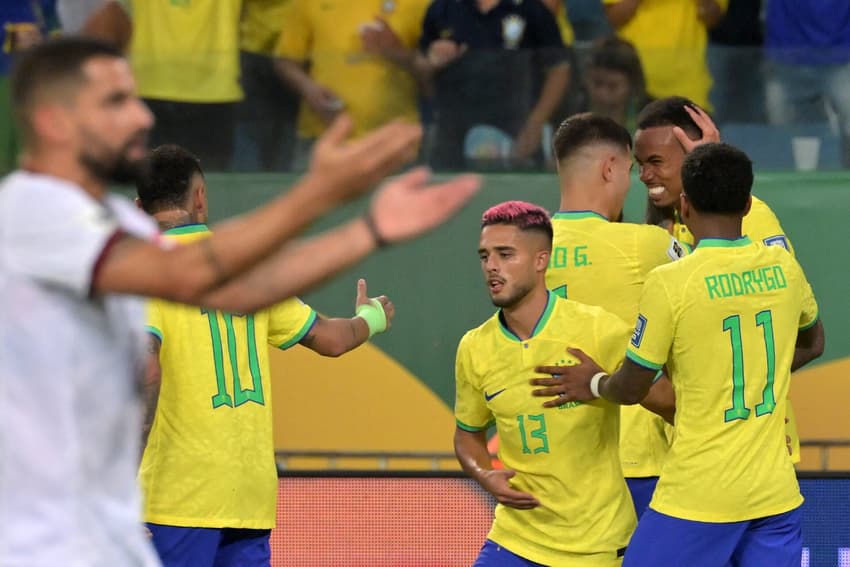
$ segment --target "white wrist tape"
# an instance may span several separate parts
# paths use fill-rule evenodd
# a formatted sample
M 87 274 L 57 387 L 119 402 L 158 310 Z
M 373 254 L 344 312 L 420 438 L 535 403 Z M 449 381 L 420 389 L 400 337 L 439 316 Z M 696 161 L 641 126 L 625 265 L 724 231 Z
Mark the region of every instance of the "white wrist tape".
M 596 398 L 600 398 L 599 386 L 602 378 L 608 377 L 608 374 L 604 372 L 598 372 L 592 377 L 589 385 L 591 392 Z

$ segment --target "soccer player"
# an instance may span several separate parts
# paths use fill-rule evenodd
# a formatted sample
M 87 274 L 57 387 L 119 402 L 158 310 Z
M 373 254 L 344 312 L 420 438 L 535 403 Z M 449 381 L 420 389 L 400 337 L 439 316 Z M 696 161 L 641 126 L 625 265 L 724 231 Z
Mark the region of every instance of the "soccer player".
M 370 299 L 366 294 L 366 281 L 360 280 L 357 287 L 356 317 L 325 319 L 295 297 L 252 314 L 234 314 L 187 306 L 162 300 L 152 300 L 147 308 L 153 366 L 163 381 L 147 385 L 151 392 L 146 425 L 152 424 L 140 471 L 145 503 L 145 518 L 153 535 L 153 542 L 165 566 L 268 566 L 270 562 L 269 536 L 275 522 L 277 478 L 273 454 L 271 391 L 268 345 L 285 349 L 300 343 L 324 356 L 340 356 L 388 328 L 395 310 L 386 296 Z M 198 159 L 180 146 L 161 146 L 152 152 L 148 175 L 137 182 L 140 206 L 157 220 L 165 235 L 179 242 L 191 242 L 211 235 L 206 226 L 208 206 L 204 177 Z
M 650 201 L 658 208 L 672 207 L 674 217 L 672 231 L 673 237 L 690 248 L 694 246 L 694 237 L 681 219 L 679 195 L 682 191 L 681 168 L 685 155 L 703 142 L 720 141 L 720 134 L 711 119 L 703 110 L 687 99 L 680 97 L 671 97 L 653 101 L 643 109 L 638 117 L 638 129 L 635 134 L 634 154 L 639 167 L 641 181 L 647 186 Z M 742 232 L 756 242 L 784 247 L 793 254 L 793 248 L 776 216 L 764 201 L 752 195 L 752 206 L 743 218 Z M 794 463 L 800 461 L 799 438 L 791 401 L 786 406 L 786 435 Z
M 287 298 L 372 252 L 381 240 L 394 243 L 439 225 L 474 193 L 479 180 L 462 177 L 428 190 L 424 172 L 417 170 L 388 184 L 372 201 L 371 214 L 296 246 L 286 242 L 337 203 L 361 193 L 415 153 L 421 129 L 396 123 L 354 142 L 343 141 L 351 123 L 342 119 L 317 146 L 310 170 L 296 186 L 261 209 L 222 225 L 210 238 L 176 247 L 160 241 L 156 226 L 131 203 L 106 191 L 110 183 L 131 181 L 147 152 L 145 139 L 153 118 L 136 95 L 128 62 L 113 48 L 89 39 L 67 38 L 46 41 L 20 57 L 12 81 L 13 104 L 25 142 L 20 168 L 0 183 L 0 389 L 3 393 L 0 415 L 0 549 L 6 565 L 156 565 L 157 559 L 140 526 L 136 479 L 141 425 L 140 386 L 145 339 L 143 303 L 133 296 L 156 296 L 230 312 L 248 312 Z
M 547 286 L 558 294 L 583 303 L 599 306 L 631 325 L 636 318 L 641 290 L 651 269 L 681 257 L 683 251 L 664 229 L 654 226 L 612 222 L 622 210 L 630 186 L 631 156 L 631 137 L 626 129 L 609 118 L 591 114 L 580 114 L 565 120 L 554 135 L 553 145 L 560 182 L 561 197 L 559 210 L 552 217 L 554 236 L 553 251 L 546 277 Z M 639 518 L 648 504 L 661 471 L 662 461 L 669 447 L 666 425 L 661 417 L 640 406 L 621 407 L 620 450 L 622 468 Z M 655 387 L 670 390 L 669 380 L 662 378 Z
M 547 402 L 549 406 L 568 400 L 591 402 L 599 398 L 622 404 L 635 404 L 645 395 L 657 370 L 666 364 L 676 392 L 674 440 L 649 509 L 641 519 L 624 560 L 624 566 L 687 565 L 691 567 L 732 565 L 797 567 L 801 562 L 801 496 L 794 468 L 782 438 L 784 413 L 791 372 L 822 354 L 824 338 L 813 293 L 798 262 L 781 247 L 757 245 L 741 231 L 742 222 L 751 205 L 752 165 L 746 154 L 725 144 L 713 143 L 696 148 L 685 158 L 682 171 L 681 215 L 698 244 L 692 254 L 679 261 L 653 270 L 644 286 L 637 323 L 622 368 L 610 377 L 579 351 L 570 352 L 583 360 L 575 367 L 538 368 L 538 372 L 562 374 L 558 379 L 531 379 L 534 384 L 543 386 L 536 395 L 559 396 Z
M 602 309 L 561 298 L 546 289 L 545 278 L 552 245 L 552 229 L 548 213 L 535 205 L 510 200 L 484 212 L 478 252 L 490 299 L 500 310 L 480 326 L 466 333 L 457 348 L 454 450 L 463 470 L 498 500 L 495 519 L 475 566 L 588 565 L 617 567 L 635 524 L 635 515 L 621 471 L 618 454 L 619 410 L 605 400 L 563 404 L 544 410 L 532 395 L 527 378 L 536 366 L 571 362 L 565 348 L 572 346 L 591 350 L 608 372 L 620 365 L 630 326 Z M 506 469 L 492 469 L 487 447 L 486 431 L 494 424 L 500 438 L 499 456 Z

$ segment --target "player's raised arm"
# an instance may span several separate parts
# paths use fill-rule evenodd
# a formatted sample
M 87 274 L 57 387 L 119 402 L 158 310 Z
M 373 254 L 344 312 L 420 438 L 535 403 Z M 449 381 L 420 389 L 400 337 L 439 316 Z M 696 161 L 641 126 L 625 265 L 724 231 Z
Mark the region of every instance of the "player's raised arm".
M 155 296 L 192 304 L 203 303 L 208 294 L 254 266 L 338 203 L 359 195 L 412 157 L 421 135 L 421 127 L 397 122 L 391 123 L 357 141 L 345 141 L 352 124 L 344 116 L 334 124 L 318 143 L 308 174 L 292 190 L 252 213 L 216 226 L 213 236 L 200 242 L 166 250 L 131 238 L 118 237 L 104 252 L 93 282 L 93 291 Z M 372 249 L 363 246 L 354 253 L 358 260 Z M 326 274 L 314 269 L 312 276 L 305 279 L 315 281 Z M 340 237 L 325 243 L 338 246 L 345 243 Z M 220 304 L 212 306 L 236 310 L 241 306 Z M 287 292 L 269 300 L 274 302 L 293 293 Z M 298 266 L 289 265 L 290 273 L 297 273 Z

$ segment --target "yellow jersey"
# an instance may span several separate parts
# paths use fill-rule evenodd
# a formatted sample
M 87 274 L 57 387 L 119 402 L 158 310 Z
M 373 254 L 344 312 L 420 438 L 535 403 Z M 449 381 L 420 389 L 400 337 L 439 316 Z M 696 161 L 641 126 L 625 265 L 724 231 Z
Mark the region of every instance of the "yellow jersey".
M 239 82 L 239 28 L 242 0 L 191 0 L 147 1 L 129 0 L 133 21 L 133 32 L 129 53 L 140 96 L 147 98 L 196 103 L 222 103 L 240 101 L 243 95 Z
M 464 335 L 457 350 L 455 415 L 458 427 L 468 431 L 484 431 L 494 423 L 500 438 L 499 459 L 517 474 L 510 480 L 513 488 L 533 494 L 542 504 L 533 510 L 519 510 L 497 504 L 494 522 L 488 538 L 527 559 L 550 566 L 620 565 L 617 552 L 626 546 L 637 521 L 620 466 L 618 452 L 619 413 L 617 407 L 604 400 L 566 403 L 556 408 L 542 408 L 543 399 L 532 396 L 529 381 L 538 365 L 578 363 L 564 350 L 568 347 L 579 347 L 610 372 L 620 366 L 630 327 L 603 309 L 562 299 L 549 291 L 547 305 L 530 339 L 522 341 L 507 327 L 500 312 Z
M 633 17 L 617 31 L 617 35 L 631 42 L 638 52 L 646 79 L 647 92 L 654 98 L 673 96 L 684 96 L 710 111 L 709 94 L 712 82 L 706 61 L 708 37 L 706 26 L 698 17 L 698 2 L 691 0 L 641 0 Z M 725 13 L 729 0 L 716 0 Z M 622 0 L 603 0 L 603 4 L 616 4 Z
M 784 231 L 777 217 L 764 201 L 752 196 L 752 204 L 749 213 L 743 218 L 742 229 L 742 234 L 747 235 L 751 240 L 770 246 L 781 246 L 794 255 L 794 248 Z M 800 462 L 800 440 L 796 425 L 796 420 L 792 405 L 789 398 L 786 408 L 786 429 L 785 433 L 790 439 L 792 462 L 796 463 Z M 686 225 L 677 216 L 673 226 L 673 235 L 680 242 L 687 244 L 689 248 L 693 248 L 694 238 Z
M 248 52 L 270 56 L 274 55 L 283 23 L 286 4 L 292 0 L 244 0 L 244 4 L 240 29 L 240 48 Z
M 746 237 L 736 240 L 708 239 L 701 241 L 693 253 L 679 261 L 652 271 L 642 293 L 639 317 L 626 356 L 635 363 L 654 370 L 666 365 L 676 393 L 676 413 L 673 442 L 649 507 L 661 513 L 688 520 L 707 522 L 736 522 L 783 513 L 799 506 L 803 501 L 784 439 L 784 415 L 798 330 L 816 324 L 817 304 L 801 267 L 791 255 L 775 246 L 761 246 Z
M 291 0 L 286 9 L 276 55 L 299 62 L 309 62 L 311 78 L 335 93 L 343 102 L 345 111 L 351 115 L 355 124 L 355 134 L 360 135 L 376 128 L 393 119 L 400 118 L 413 122 L 418 121 L 416 81 L 410 72 L 382 57 L 364 52 L 359 28 L 382 18 L 397 35 L 405 48 L 416 49 L 421 32 L 422 24 L 429 0 Z M 302 105 L 299 120 L 299 134 L 306 138 L 314 138 L 324 130 L 324 123 L 306 105 Z
M 144 521 L 165 525 L 191 527 L 269 529 L 275 526 L 277 485 L 272 429 L 272 405 L 268 345 L 284 349 L 294 345 L 308 333 L 318 315 L 297 299 L 290 299 L 265 310 L 250 314 L 227 313 L 153 299 L 148 305 L 148 330 L 161 340 L 160 359 L 162 379 L 157 409 L 140 468 L 140 481 L 145 494 Z M 207 237 L 209 233 L 204 225 L 190 225 L 166 231 L 171 238 L 185 242 Z
M 631 325 L 637 317 L 640 294 L 649 272 L 658 266 L 668 263 L 682 254 L 675 249 L 676 244 L 667 232 L 659 227 L 626 223 L 611 223 L 604 217 L 592 211 L 559 211 L 552 216 L 554 234 L 552 254 L 546 276 L 547 286 L 560 295 L 586 304 L 599 306 L 622 319 L 627 325 Z M 624 476 L 631 478 L 659 476 L 661 465 L 669 447 L 668 427 L 662 418 L 638 405 L 621 407 L 620 454 Z

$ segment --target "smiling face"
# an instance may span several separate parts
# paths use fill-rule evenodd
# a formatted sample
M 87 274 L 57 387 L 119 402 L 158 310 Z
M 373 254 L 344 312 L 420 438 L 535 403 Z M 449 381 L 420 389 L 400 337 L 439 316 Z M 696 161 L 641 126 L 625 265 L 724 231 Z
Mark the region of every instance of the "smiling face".
M 516 226 L 505 224 L 494 224 L 486 226 L 482 229 L 478 251 L 485 282 L 493 304 L 502 308 L 516 307 L 537 285 L 545 285 L 543 277 L 548 264 L 550 253 L 548 239 L 538 230 L 522 230 Z
M 686 153 L 674 135 L 672 126 L 659 126 L 638 130 L 635 135 L 634 154 L 639 170 L 641 180 L 648 189 L 649 197 L 655 205 L 659 207 L 680 206 L 680 196 L 682 192 L 681 169 Z

